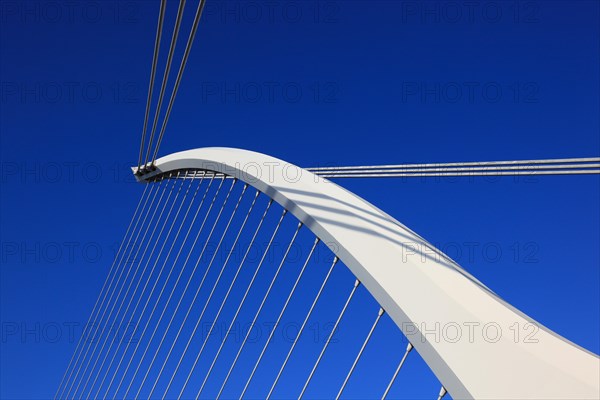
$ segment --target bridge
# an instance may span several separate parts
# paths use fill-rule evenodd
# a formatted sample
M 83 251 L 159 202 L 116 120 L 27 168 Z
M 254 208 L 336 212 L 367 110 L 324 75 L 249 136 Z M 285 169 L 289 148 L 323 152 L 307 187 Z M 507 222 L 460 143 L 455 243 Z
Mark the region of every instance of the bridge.
M 365 396 L 364 387 L 382 399 L 389 397 L 403 371 L 421 359 L 437 382 L 430 389 L 432 398 L 479 399 L 593 399 L 600 394 L 600 358 L 565 339 L 509 304 L 433 245 L 388 214 L 336 183 L 338 179 L 419 177 L 600 174 L 600 158 L 581 158 L 479 162 L 315 167 L 306 169 L 264 154 L 233 148 L 198 148 L 157 158 L 205 3 L 200 0 L 160 128 L 159 121 L 185 5 L 180 1 L 153 122 L 149 121 L 166 1 L 161 3 L 138 164 L 131 169 L 144 190 L 89 320 L 93 328 L 80 340 L 56 393 L 55 399 L 138 398 L 309 398 Z M 308 346 L 305 340 L 314 321 L 329 321 L 324 337 Z M 110 334 L 111 327 L 132 325 L 139 336 L 133 341 L 119 340 Z M 353 340 L 335 341 L 341 326 L 362 325 L 368 319 L 367 330 L 352 330 Z M 298 321 L 290 341 L 276 340 L 286 321 Z M 253 332 L 265 322 L 271 324 L 255 351 Z M 529 334 L 515 341 L 515 327 L 523 327 Z M 345 362 L 328 362 L 336 350 Z M 361 307 L 354 307 L 359 297 L 369 298 Z M 232 339 L 240 323 L 248 326 Z M 392 357 L 393 365 L 378 361 Z

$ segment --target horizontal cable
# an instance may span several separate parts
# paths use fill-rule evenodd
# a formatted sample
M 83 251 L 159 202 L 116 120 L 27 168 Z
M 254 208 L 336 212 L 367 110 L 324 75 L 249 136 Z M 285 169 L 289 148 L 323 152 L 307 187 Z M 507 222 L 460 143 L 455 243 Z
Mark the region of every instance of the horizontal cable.
M 600 167 L 600 164 L 592 164 L 586 167 L 580 166 L 576 168 L 560 165 L 551 170 L 544 170 L 543 167 L 534 167 L 530 168 L 520 167 L 507 167 L 507 169 L 477 168 L 457 169 L 453 168 L 439 169 L 424 169 L 419 172 L 415 170 L 384 170 L 370 171 L 372 170 L 358 171 L 351 170 L 345 171 L 310 171 L 323 178 L 383 178 L 412 177 L 463 177 L 486 176 L 522 176 L 545 175 L 580 175 L 600 174 L 600 169 L 590 167 Z M 229 179 L 235 177 L 219 173 L 205 172 L 201 172 L 196 176 L 201 177 L 215 177 Z M 170 179 L 192 179 L 188 172 Z
M 365 166 L 351 166 L 306 168 L 305 170 L 324 178 L 384 178 L 413 177 L 444 177 L 487 176 L 516 176 L 539 175 L 583 175 L 600 174 L 600 158 L 596 157 L 588 158 L 572 158 L 558 159 L 470 162 L 415 164 L 381 165 Z M 233 177 L 217 171 L 199 170 L 188 170 L 178 175 L 177 179 L 190 179 L 195 172 L 199 176 L 211 176 L 229 178 Z
M 325 178 L 385 178 L 408 177 L 462 177 L 485 176 L 523 176 L 546 175 L 581 175 L 600 174 L 600 169 L 580 169 L 576 170 L 561 170 L 539 171 L 534 170 L 526 171 L 514 171 L 468 172 L 431 173 L 378 173 L 372 174 L 368 173 L 328 174 L 318 174 L 318 176 Z
M 382 165 L 362 166 L 345 166 L 321 167 L 307 168 L 310 172 L 325 171 L 348 170 L 362 170 L 400 168 L 443 168 L 447 167 L 474 166 L 482 166 L 482 167 L 498 165 L 519 165 L 542 164 L 586 163 L 595 162 L 600 162 L 600 157 L 591 157 L 587 158 L 570 158 L 558 159 L 520 160 L 498 161 L 459 162 L 441 163 L 407 164 Z
M 533 170 L 531 171 L 554 169 L 581 169 L 600 168 L 600 163 L 587 163 L 585 164 L 565 164 L 551 165 L 495 166 L 467 167 L 455 167 L 433 168 L 390 169 L 379 169 L 363 170 L 359 169 L 353 170 L 342 170 L 322 172 L 317 172 L 320 174 L 324 173 L 329 174 L 365 173 L 417 173 L 421 172 L 425 173 L 440 172 L 487 171 L 511 171 L 515 170 L 520 171 L 524 171 Z

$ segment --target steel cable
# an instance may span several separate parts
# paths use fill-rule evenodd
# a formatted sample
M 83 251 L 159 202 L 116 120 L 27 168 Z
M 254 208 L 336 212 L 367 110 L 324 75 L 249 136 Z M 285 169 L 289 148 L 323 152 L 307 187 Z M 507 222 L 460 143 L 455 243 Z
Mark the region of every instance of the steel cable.
M 185 202 L 185 197 L 179 205 L 165 237 L 161 245 L 158 253 L 153 264 L 152 271 L 154 271 L 170 238 L 173 229 Z M 134 351 L 123 373 L 120 381 L 115 393 L 116 396 L 125 377 L 134 358 L 142 338 L 152 317 L 155 308 L 157 303 L 156 302 L 153 310 L 152 310 L 140 337 L 136 344 Z M 162 274 L 169 256 L 167 256 L 158 273 L 151 290 L 145 303 L 142 311 L 135 325 L 138 326 L 142 319 Z M 173 203 L 170 208 L 160 233 L 159 234 L 159 238 L 161 237 L 163 231 L 166 226 L 170 216 L 177 201 L 182 186 L 185 181 L 182 181 L 182 185 L 180 186 Z M 152 253 L 153 255 L 155 247 L 154 246 Z M 109 387 L 107 390 L 106 394 L 108 394 Z M 155 246 L 159 243 L 156 241 Z M 176 240 L 176 237 L 173 242 L 173 244 Z
M 147 242 L 141 257 L 140 262 L 136 262 L 137 265 L 131 279 L 122 301 L 115 315 L 115 323 L 119 315 L 126 298 L 129 298 L 126 309 L 119 322 L 116 326 L 121 327 L 134 296 L 141 281 L 141 279 L 136 279 L 137 273 L 143 263 L 143 262 L 148 246 L 152 241 L 158 222 L 161 218 L 170 196 L 167 196 L 167 200 L 163 206 L 158 218 L 154 224 L 153 223 L 158 207 L 154 208 L 148 225 L 153 227 L 148 239 L 144 238 L 143 242 Z M 97 372 L 87 397 L 88 398 L 91 393 L 113 345 L 116 340 L 116 335 L 108 349 L 104 354 L 103 360 Z M 137 246 L 137 249 L 132 259 L 132 260 L 136 261 L 142 246 Z M 91 377 L 99 358 L 98 357 L 92 368 L 88 378 L 88 382 Z M 99 351 L 99 357 L 102 354 L 108 340 L 108 337 Z M 131 296 L 128 295 L 134 281 L 137 281 L 136 285 Z M 164 190 L 157 202 L 157 206 L 161 204 L 164 193 Z M 144 275 L 147 265 L 147 263 L 142 269 L 142 273 L 140 277 Z M 83 395 L 87 386 L 87 381 L 82 390 L 81 395 Z
M 320 240 L 317 237 L 303 265 L 293 286 L 290 291 L 286 300 L 266 341 L 246 383 L 239 398 L 242 399 L 247 390 L 264 355 L 274 335 L 275 331 L 279 325 L 282 318 L 288 306 L 290 301 L 293 296 L 311 258 Z M 198 399 L 199 395 L 195 398 Z
M 235 217 L 237 211 L 247 189 L 248 185 L 245 184 L 232 213 L 229 219 L 211 260 L 208 268 L 212 265 L 234 217 Z M 149 371 L 152 367 L 156 357 L 162 347 L 163 343 L 182 302 L 189 285 L 187 285 L 174 310 L 171 318 L 160 341 L 154 356 L 147 371 Z M 167 354 L 155 381 L 148 396 L 151 397 L 155 389 L 164 368 L 168 360 L 168 356 Z M 211 292 L 212 293 L 216 287 L 221 276 L 222 272 L 227 264 L 225 262 L 223 268 Z M 234 180 L 232 187 L 235 185 L 236 181 Z M 223 210 L 226 203 L 224 203 Z M 177 281 L 179 281 L 180 274 Z
M 340 322 L 344 315 L 350 302 L 355 294 L 357 289 L 360 284 L 360 280 L 356 280 L 352 289 L 328 337 L 304 385 L 298 398 L 300 400 L 303 396 L 314 375 L 315 372 L 319 365 L 326 350 L 338 327 Z
M 191 30 L 177 76 L 162 125 L 152 160 L 152 165 L 154 165 L 163 137 L 171 112 L 181 81 L 182 76 L 188 60 L 194 40 L 205 4 L 205 0 L 200 0 L 195 16 Z
M 147 165 L 153 142 L 154 137 L 156 130 L 164 96 L 172 62 L 177 40 L 182 20 L 186 0 L 180 0 L 178 8 L 176 20 L 173 31 L 168 54 L 166 65 L 164 72 L 158 101 L 155 112 L 150 138 L 147 149 L 146 157 L 144 165 Z
M 249 336 L 268 298 L 275 283 L 292 247 L 303 224 L 299 223 L 290 242 L 274 275 L 257 310 L 246 334 L 231 366 L 216 398 L 220 398 L 222 391 L 226 385 L 231 373 L 235 367 L 240 356 L 247 342 Z M 201 393 L 200 390 L 195 398 L 198 399 Z M 268 248 L 264 255 L 262 261 L 268 252 Z
M 71 391 L 75 388 L 75 392 L 72 397 L 74 397 L 81 383 L 81 380 L 87 371 L 98 344 L 96 341 L 90 356 L 85 364 L 87 366 L 83 370 L 82 378 L 81 377 L 76 387 L 74 385 L 74 384 L 82 369 L 85 360 L 92 346 L 90 343 L 84 355 L 78 371 L 73 380 L 66 395 L 67 398 L 71 397 Z M 102 336 L 107 326 L 100 328 L 107 312 L 116 292 L 116 287 L 110 296 L 106 307 L 101 315 L 98 329 L 101 329 L 100 336 Z M 144 217 L 139 230 L 138 230 L 132 243 L 134 247 L 137 243 L 144 226 L 147 218 L 150 212 L 148 212 Z M 120 287 L 114 302 L 113 303 L 107 318 L 106 321 L 110 320 L 110 317 L 125 284 L 126 278 Z M 119 261 L 119 265 L 124 264 L 116 280 L 117 284 L 121 283 L 121 278 L 126 268 L 127 263 L 123 264 L 124 257 Z M 153 195 L 152 201 L 148 210 L 151 210 L 155 200 L 156 192 Z M 129 250 L 127 258 L 131 255 L 132 249 Z
M 156 324 L 149 340 L 140 358 L 130 383 L 125 393 L 124 398 L 127 396 L 137 375 L 156 332 L 166 309 L 166 306 L 162 311 L 159 320 Z M 161 268 L 161 272 L 167 264 L 173 250 L 186 220 L 193 205 L 191 201 L 180 223 L 175 234 Z M 170 279 L 175 267 L 175 263 L 173 263 L 170 268 L 151 311 L 148 320 L 149 323 L 152 319 Z M 167 239 L 169 239 L 171 230 L 174 228 L 178 216 L 183 206 L 184 202 L 183 200 L 171 225 Z M 145 335 L 148 325 L 147 323 L 140 337 L 140 343 Z M 134 352 L 131 358 L 134 358 L 136 353 Z M 141 390 L 143 383 L 138 387 Z M 166 245 L 168 240 L 164 241 Z M 137 394 L 134 398 L 138 398 Z
M 94 316 L 99 314 L 107 294 L 109 291 L 115 276 L 116 270 L 114 267 L 128 236 L 132 235 L 135 230 L 131 230 L 134 221 L 136 221 L 136 228 L 141 214 L 138 216 L 138 211 L 142 203 L 146 200 L 147 201 L 152 190 L 153 186 L 146 185 L 135 210 L 122 241 L 121 242 L 102 288 L 90 315 L 86 326 L 89 326 Z M 61 387 L 70 380 L 70 375 L 66 382 L 65 379 L 69 371 L 74 360 L 77 363 L 79 355 L 76 360 L 75 356 L 83 343 L 85 335 L 83 333 L 77 344 L 72 356 L 60 382 L 54 397 L 55 400 L 58 398 Z M 151 191 L 148 192 L 148 187 L 151 187 Z M 148 197 L 146 197 L 147 191 L 148 193 Z
M 125 320 L 125 318 L 138 291 L 139 286 L 142 282 L 142 278 L 145 274 L 148 266 L 149 266 L 151 257 L 149 257 L 146 262 L 142 272 L 133 291 L 120 323 L 121 325 Z M 118 344 L 116 349 L 107 368 L 107 369 L 93 398 L 98 398 L 98 395 L 112 366 L 117 355 L 120 344 Z M 152 276 L 153 269 L 148 275 L 142 290 L 137 298 L 137 301 L 133 309 L 131 316 L 132 319 L 142 298 L 145 289 Z M 148 249 L 151 243 L 156 242 L 156 241 L 152 239 L 157 228 L 157 225 L 155 225 L 149 240 L 147 242 L 141 257 L 140 263 L 144 260 Z M 202 184 L 203 178 L 201 178 L 194 192 L 191 202 L 193 203 Z M 164 207 L 160 214 L 157 221 L 161 221 L 165 207 Z M 112 344 L 107 351 L 107 356 L 112 348 Z M 96 379 L 92 384 L 92 389 L 93 389 Z M 104 364 L 103 362 L 100 368 L 101 371 Z M 90 395 L 92 392 L 90 389 Z
M 338 263 L 338 258 L 334 256 L 334 259 L 321 286 L 318 291 L 304 320 L 289 351 L 288 352 L 284 361 L 278 372 L 278 373 L 271 387 L 266 399 L 269 400 L 288 362 L 290 357 L 294 350 L 298 341 L 302 334 L 306 325 L 308 322 L 317 303 L 320 298 L 325 287 L 330 277 L 334 267 Z
M 141 167 L 143 156 L 145 138 L 147 130 L 148 121 L 154 85 L 155 76 L 162 34 L 162 30 L 164 21 L 164 17 L 166 6 L 166 0 L 161 0 L 158 23 L 155 41 L 151 71 L 145 114 L 140 147 L 138 166 L 138 171 Z

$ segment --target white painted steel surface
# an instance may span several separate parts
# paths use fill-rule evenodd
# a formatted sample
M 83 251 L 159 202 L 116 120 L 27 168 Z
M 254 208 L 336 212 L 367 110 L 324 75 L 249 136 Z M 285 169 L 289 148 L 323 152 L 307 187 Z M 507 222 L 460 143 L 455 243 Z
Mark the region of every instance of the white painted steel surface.
M 202 148 L 171 154 L 156 161 L 157 170 L 138 179 L 142 180 L 170 171 L 185 169 L 201 169 L 225 173 L 246 182 L 267 195 L 288 210 L 324 241 L 369 291 L 408 338 L 453 398 L 496 399 L 598 399 L 600 395 L 600 358 L 572 343 L 541 325 L 506 302 L 415 233 L 371 204 L 334 183 L 281 160 L 255 152 L 230 148 Z M 403 352 L 405 346 L 399 343 L 392 351 Z M 519 338 L 515 338 L 515 327 L 519 332 Z

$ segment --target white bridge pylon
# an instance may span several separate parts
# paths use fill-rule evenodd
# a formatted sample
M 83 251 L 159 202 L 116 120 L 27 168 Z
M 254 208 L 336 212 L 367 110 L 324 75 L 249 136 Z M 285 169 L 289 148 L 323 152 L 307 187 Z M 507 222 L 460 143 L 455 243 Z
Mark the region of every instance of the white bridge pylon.
M 156 170 L 138 177 L 142 182 L 172 171 L 189 171 L 227 174 L 252 186 L 272 199 L 291 213 L 325 243 L 367 289 L 405 335 L 454 399 L 597 399 L 600 393 L 600 360 L 598 356 L 566 340 L 510 305 L 421 237 L 370 203 L 332 182 L 286 162 L 260 153 L 232 148 L 202 148 L 175 153 L 156 160 Z M 513 333 L 515 326 L 536 330 L 533 340 L 515 339 Z M 447 334 L 441 336 L 431 332 L 432 327 L 443 327 Z M 403 351 L 400 345 L 390 351 Z

